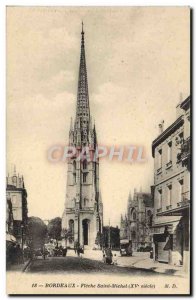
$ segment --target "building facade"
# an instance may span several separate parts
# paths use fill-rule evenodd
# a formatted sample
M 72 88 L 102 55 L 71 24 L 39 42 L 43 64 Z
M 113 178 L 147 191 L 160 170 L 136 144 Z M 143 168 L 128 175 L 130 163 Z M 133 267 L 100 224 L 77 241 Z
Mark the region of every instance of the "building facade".
M 154 222 L 152 230 L 154 250 L 154 259 L 161 262 L 165 262 L 174 265 L 184 265 L 185 269 L 187 269 L 189 265 L 189 217 L 190 195 L 190 96 L 178 105 L 176 109 L 177 115 L 175 122 L 170 125 L 166 130 L 162 131 L 158 137 L 152 142 L 152 153 L 154 160 Z
M 14 220 L 13 217 L 12 202 L 10 197 L 7 192 L 6 195 L 6 241 L 11 242 L 15 242 L 16 240 L 14 236 L 13 235 L 13 224 Z
M 101 197 L 99 190 L 99 163 L 98 159 L 92 159 L 95 154 L 97 146 L 97 138 L 95 126 L 92 123 L 90 112 L 88 88 L 87 71 L 85 55 L 84 32 L 82 27 L 81 38 L 81 50 L 79 72 L 78 87 L 76 113 L 74 124 L 71 123 L 69 134 L 69 146 L 76 148 L 76 153 L 70 158 L 68 162 L 67 181 L 65 207 L 62 219 L 62 235 L 64 235 L 63 231 L 68 234 L 67 242 L 68 246 L 73 247 L 75 243 L 78 243 L 86 248 L 94 248 L 98 232 L 102 234 L 103 222 L 103 207 Z
M 6 191 L 7 205 L 7 209 L 6 213 L 7 217 L 6 227 L 7 233 L 11 235 L 10 239 L 14 242 L 18 243 L 22 248 L 26 241 L 27 228 L 28 224 L 28 217 L 27 196 L 27 192 L 24 185 L 24 181 L 23 176 L 16 175 L 16 173 L 14 170 L 14 174 L 11 176 L 8 175 L 6 178 Z
M 150 230 L 152 222 L 153 214 L 153 201 L 151 193 L 146 193 L 141 191 L 137 192 L 135 188 L 134 192 L 133 199 L 130 192 L 128 199 L 127 212 L 124 218 L 121 215 L 120 238 L 123 239 L 128 239 L 132 241 L 133 252 L 141 249 L 147 247 L 151 247 L 152 241 L 151 242 Z

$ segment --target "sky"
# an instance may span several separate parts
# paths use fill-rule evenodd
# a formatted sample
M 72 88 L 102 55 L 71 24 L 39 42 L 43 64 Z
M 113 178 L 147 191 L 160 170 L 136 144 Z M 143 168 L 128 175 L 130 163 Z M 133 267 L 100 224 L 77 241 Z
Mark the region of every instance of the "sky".
M 23 174 L 28 195 L 29 216 L 37 216 L 47 220 L 63 214 L 66 189 L 66 174 L 67 166 L 64 162 L 54 163 L 48 161 L 47 154 L 52 145 L 67 145 L 71 117 L 75 117 L 81 36 L 81 22 L 84 21 L 86 60 L 87 64 L 90 107 L 93 120 L 95 120 L 99 145 L 134 145 L 144 146 L 147 162 L 133 164 L 102 159 L 100 163 L 100 187 L 104 209 L 104 223 L 116 226 L 120 224 L 120 215 L 126 212 L 128 196 L 135 189 L 150 192 L 150 187 L 153 183 L 153 160 L 151 152 L 152 141 L 158 136 L 158 125 L 162 119 L 166 128 L 176 119 L 176 105 L 190 94 L 190 52 L 189 11 L 188 7 L 152 7 L 102 8 L 28 7 L 7 7 L 7 172 L 12 173 L 14 163 L 19 174 Z

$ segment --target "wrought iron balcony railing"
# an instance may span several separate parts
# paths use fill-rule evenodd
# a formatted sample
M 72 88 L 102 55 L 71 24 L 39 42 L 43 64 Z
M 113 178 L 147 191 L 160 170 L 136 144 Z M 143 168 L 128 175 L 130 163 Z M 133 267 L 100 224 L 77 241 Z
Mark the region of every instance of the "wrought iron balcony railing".
M 181 146 L 181 159 L 182 161 L 186 160 L 190 158 L 190 137 L 184 141 Z
M 169 169 L 172 165 L 172 161 L 171 160 L 167 163 L 166 164 L 166 169 Z
M 190 192 L 188 191 L 183 193 L 182 193 L 181 197 L 181 201 L 177 203 L 178 208 L 179 207 L 188 206 L 186 205 L 190 204 Z
M 157 168 L 157 175 L 161 174 L 162 172 L 162 168 L 161 166 L 158 170 Z
M 166 205 L 166 210 L 172 209 L 172 205 L 168 205 L 167 207 Z
M 158 208 L 157 211 L 157 213 L 162 212 L 162 208 Z

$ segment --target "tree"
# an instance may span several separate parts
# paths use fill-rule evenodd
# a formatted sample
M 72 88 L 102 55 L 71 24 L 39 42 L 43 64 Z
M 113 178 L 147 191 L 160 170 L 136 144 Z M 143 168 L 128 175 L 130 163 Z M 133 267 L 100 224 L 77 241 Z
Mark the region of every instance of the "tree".
M 69 240 L 71 244 L 73 241 L 73 233 L 71 229 L 70 228 L 68 229 L 62 229 L 61 236 L 61 237 L 65 239 L 65 241 Z
M 57 217 L 51 220 L 50 221 L 48 225 L 48 236 L 53 239 L 56 239 L 57 241 L 61 239 L 62 223 L 62 219 L 59 217 Z
M 34 249 L 43 247 L 47 233 L 47 227 L 45 224 L 40 218 L 36 217 L 29 217 L 28 220 L 28 229 L 27 238 L 31 247 L 34 248 Z
M 107 247 L 109 247 L 109 239 L 110 241 L 110 246 L 115 249 L 118 249 L 120 246 L 120 231 L 118 227 L 106 226 L 103 227 L 104 244 Z M 109 236 L 110 234 L 110 238 Z
M 100 230 L 98 233 L 97 231 L 96 241 L 95 239 L 95 244 L 101 247 L 101 249 L 104 245 L 104 236 L 102 232 L 101 234 Z

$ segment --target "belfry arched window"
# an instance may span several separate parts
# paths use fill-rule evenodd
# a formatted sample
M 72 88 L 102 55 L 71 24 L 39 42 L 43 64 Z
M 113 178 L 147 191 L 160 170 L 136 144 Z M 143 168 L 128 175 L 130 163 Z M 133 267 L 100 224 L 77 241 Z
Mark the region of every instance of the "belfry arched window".
M 73 182 L 76 183 L 76 162 L 74 159 L 73 164 Z
M 83 173 L 83 183 L 86 183 L 87 181 L 87 173 Z
M 137 216 L 136 213 L 135 208 L 132 208 L 131 213 L 131 219 L 134 221 L 136 221 Z
M 85 160 L 87 159 L 83 160 L 83 170 L 86 170 L 87 168 L 87 160 Z

